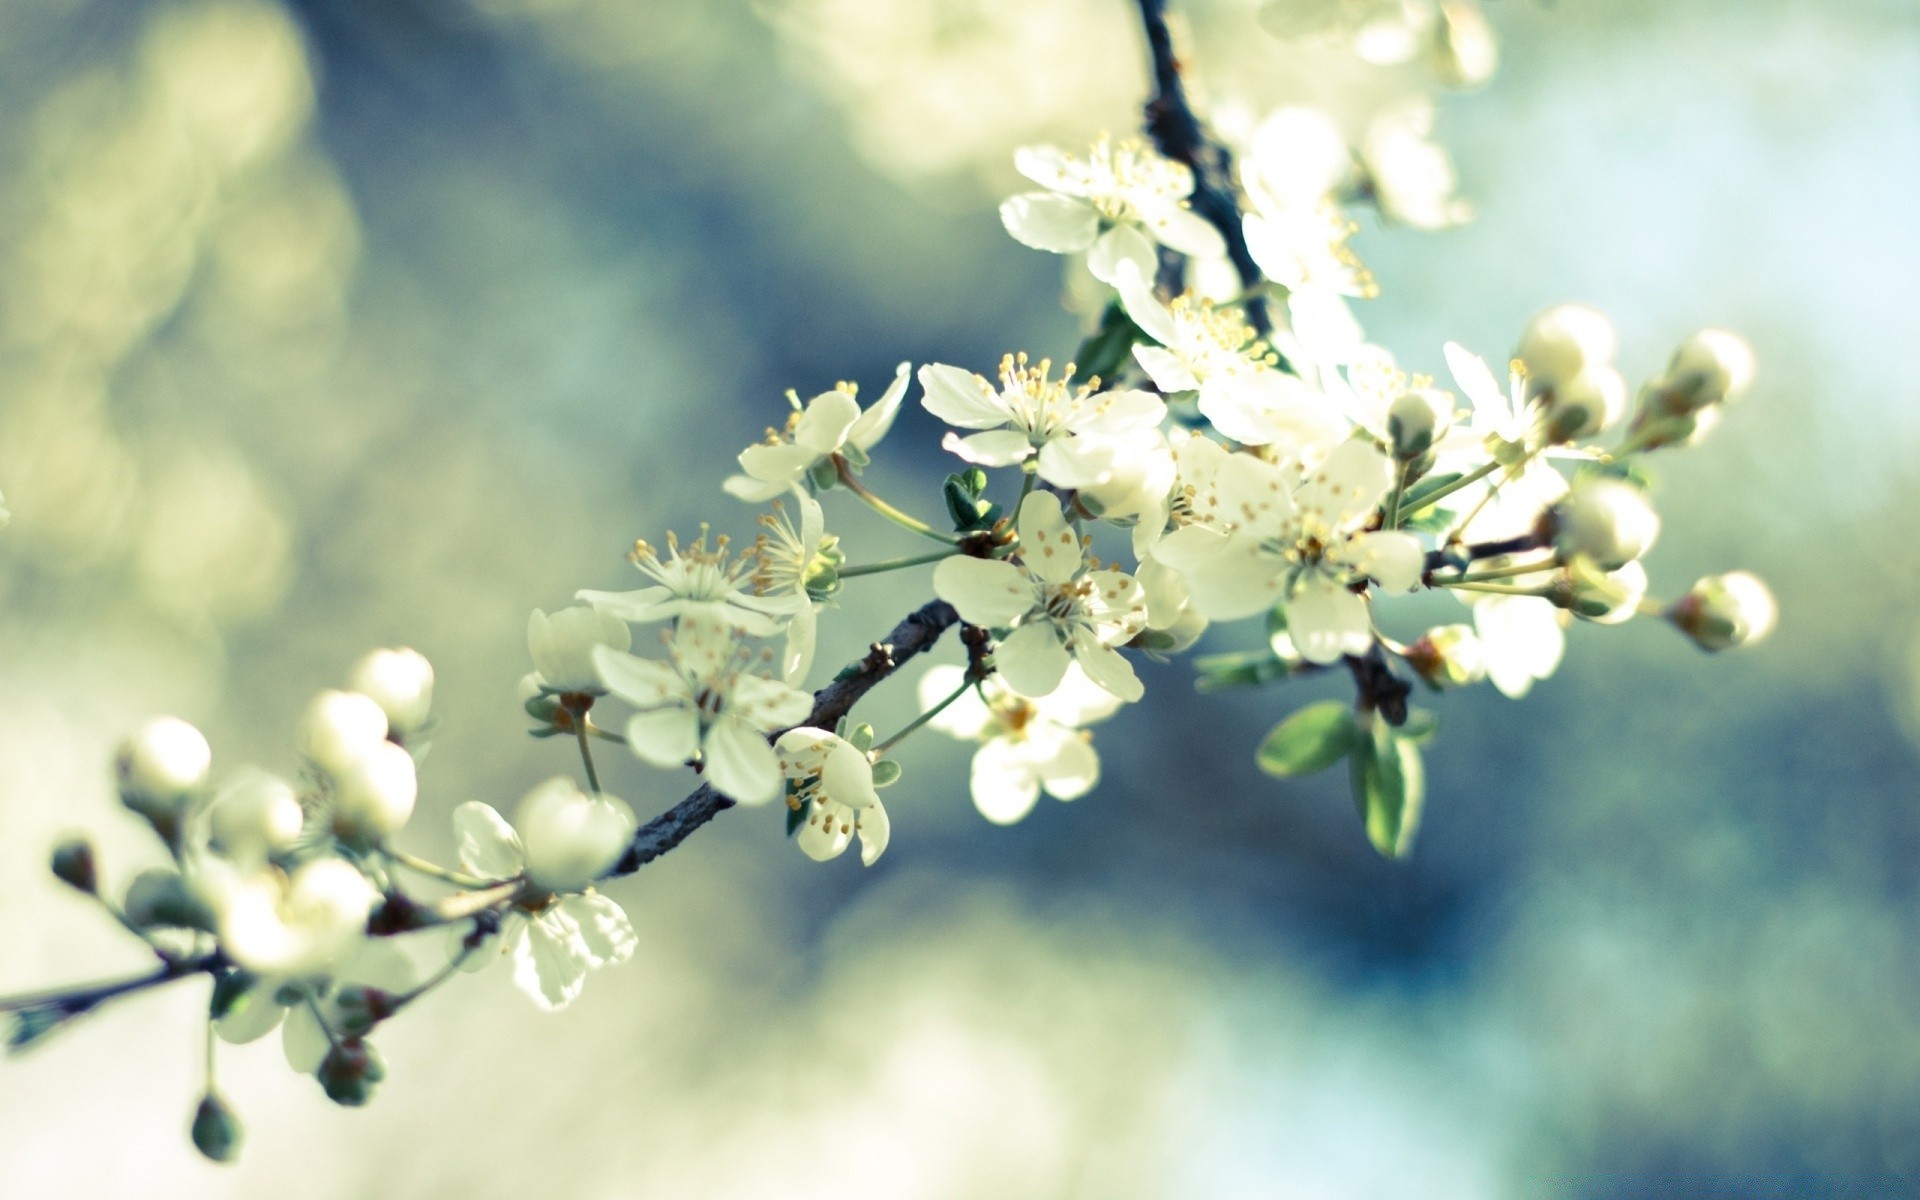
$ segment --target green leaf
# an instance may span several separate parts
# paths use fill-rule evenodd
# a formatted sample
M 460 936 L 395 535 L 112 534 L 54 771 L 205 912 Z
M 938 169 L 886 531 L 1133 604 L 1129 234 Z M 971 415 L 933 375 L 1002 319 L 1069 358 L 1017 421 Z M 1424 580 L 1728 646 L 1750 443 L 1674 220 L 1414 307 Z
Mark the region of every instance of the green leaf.
M 1342 701 L 1330 700 L 1311 705 L 1294 713 L 1271 730 L 1258 748 L 1257 759 L 1260 769 L 1274 776 L 1285 778 L 1315 773 L 1330 767 L 1353 751 L 1360 733 L 1352 708 Z
M 1076 368 L 1071 379 L 1078 384 L 1096 375 L 1108 381 L 1129 361 L 1131 349 L 1135 342 L 1148 339 L 1130 319 L 1119 301 L 1109 303 L 1103 314 L 1099 328 L 1081 344 L 1076 353 Z
M 1409 710 L 1407 720 L 1398 728 L 1398 737 L 1422 746 L 1436 737 L 1438 726 L 1438 717 L 1430 710 L 1414 708 Z
M 1355 803 L 1365 825 L 1370 842 L 1384 857 L 1401 858 L 1409 852 L 1419 823 L 1424 797 L 1424 768 L 1416 742 L 1398 736 L 1392 728 L 1376 718 L 1371 721 L 1369 730 L 1360 731 L 1350 763 L 1350 775 Z
M 235 969 L 219 977 L 213 988 L 209 1010 L 210 1018 L 216 1021 L 234 1013 L 242 1003 L 246 1001 L 250 990 L 259 980 L 256 976 L 244 970 Z
M 1285 661 L 1290 661 L 1298 658 L 1298 652 L 1291 638 L 1284 605 L 1276 604 L 1268 612 L 1266 622 L 1269 649 L 1276 658 Z
M 876 789 L 888 787 L 898 781 L 902 773 L 901 764 L 895 760 L 883 759 L 873 764 L 873 782 Z
M 1195 689 L 1203 694 L 1235 687 L 1260 685 L 1287 677 L 1291 670 L 1290 665 L 1264 650 L 1233 652 L 1199 657 L 1195 661 L 1196 675 Z
M 1452 527 L 1457 515 L 1456 511 L 1437 504 L 1399 522 L 1399 528 L 1409 532 L 1443 533 Z
M 861 722 L 855 724 L 843 734 L 844 738 L 857 749 L 864 753 L 872 747 L 875 734 L 873 727 L 869 723 Z

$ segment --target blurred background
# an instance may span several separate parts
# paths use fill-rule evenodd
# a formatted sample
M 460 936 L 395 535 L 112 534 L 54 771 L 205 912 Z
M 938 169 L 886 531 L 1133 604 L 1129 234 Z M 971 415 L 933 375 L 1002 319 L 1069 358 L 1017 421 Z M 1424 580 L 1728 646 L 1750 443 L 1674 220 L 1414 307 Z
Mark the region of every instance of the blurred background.
M 1478 218 L 1444 234 L 1367 227 L 1356 243 L 1383 285 L 1359 316 L 1407 368 L 1438 372 L 1449 337 L 1496 357 L 1538 308 L 1579 298 L 1617 317 L 1628 376 L 1645 377 L 1697 326 L 1740 328 L 1760 350 L 1761 383 L 1704 448 L 1658 462 L 1666 531 L 1650 562 L 1658 593 L 1743 565 L 1775 584 L 1784 619 L 1766 646 L 1709 661 L 1658 623 L 1575 629 L 1562 671 L 1518 707 L 1486 688 L 1444 699 L 1424 832 L 1410 862 L 1385 864 L 1368 848 L 1339 774 L 1283 784 L 1253 769 L 1257 736 L 1330 685 L 1196 698 L 1184 666 L 1148 668 L 1149 699 L 1099 730 L 1106 779 L 1092 796 L 996 829 L 967 801 L 964 748 L 926 734 L 909 745 L 885 860 L 814 865 L 784 843 L 777 814 L 735 812 L 618 888 L 641 948 L 560 1017 L 541 1015 L 498 969 L 447 988 L 381 1035 L 391 1077 L 369 1110 L 337 1110 L 267 1042 L 224 1053 L 221 1082 L 249 1130 L 236 1168 L 202 1163 L 184 1136 L 200 1073 L 199 984 L 118 1005 L 0 1069 L 0 1195 L 79 1197 L 1384 1197 L 1885 1196 L 1920 1190 L 1920 554 L 1908 530 L 1920 499 L 1912 279 L 1920 264 L 1920 14 L 1905 0 L 1620 0 L 1606 5 L 1489 3 L 1504 62 L 1490 89 L 1442 102 L 1438 126 Z M 14 515 L 0 553 L 0 993 L 138 970 L 145 952 L 45 873 L 54 838 L 90 829 L 117 881 L 158 856 L 110 790 L 110 746 L 146 714 L 171 711 L 206 728 L 221 772 L 247 762 L 291 772 L 297 712 L 371 646 L 410 644 L 436 663 L 439 727 L 410 844 L 444 854 L 447 811 L 576 768 L 567 746 L 527 740 L 515 696 L 529 608 L 562 606 L 577 587 L 629 588 L 631 539 L 708 520 L 745 533 L 752 513 L 716 490 L 735 453 L 803 396 L 851 378 L 876 395 L 901 359 L 990 366 L 1004 350 L 1071 351 L 1057 260 L 1014 245 L 994 215 L 1016 144 L 1131 129 L 1145 76 L 1131 5 L 1115 0 L 710 0 L 0 0 L 0 486 Z M 1253 35 L 1246 0 L 1195 3 L 1196 71 L 1221 96 L 1362 106 L 1398 86 L 1392 74 Z M 851 655 L 921 598 L 893 579 L 852 581 L 823 633 L 822 664 Z M 949 468 L 915 404 L 869 477 L 890 496 Z M 603 754 L 607 784 L 647 817 L 684 795 L 686 779 Z M 844 506 L 833 520 L 861 561 L 920 549 Z

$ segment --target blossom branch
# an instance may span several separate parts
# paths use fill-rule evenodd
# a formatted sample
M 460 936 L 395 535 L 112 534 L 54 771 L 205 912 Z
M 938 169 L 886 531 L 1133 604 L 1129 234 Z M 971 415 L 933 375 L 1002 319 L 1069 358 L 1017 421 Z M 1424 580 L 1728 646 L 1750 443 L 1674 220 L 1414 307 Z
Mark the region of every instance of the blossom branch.
M 816 692 L 814 706 L 805 724 L 831 730 L 866 693 L 913 657 L 930 648 L 947 629 L 959 621 L 957 611 L 944 601 L 934 600 L 920 607 L 901 620 L 883 641 L 874 643 L 864 657 L 846 667 L 835 679 Z M 625 854 L 608 873 L 609 878 L 628 875 L 681 844 L 689 835 L 735 803 L 706 783 L 685 799 L 639 829 Z

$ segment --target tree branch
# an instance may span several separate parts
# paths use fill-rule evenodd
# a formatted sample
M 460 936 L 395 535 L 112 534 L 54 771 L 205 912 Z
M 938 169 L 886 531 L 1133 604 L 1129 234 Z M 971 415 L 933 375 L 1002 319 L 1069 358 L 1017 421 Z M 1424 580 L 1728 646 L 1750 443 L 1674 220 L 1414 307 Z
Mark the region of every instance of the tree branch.
M 1188 166 L 1196 178 L 1191 207 L 1219 231 L 1245 291 L 1255 292 L 1265 281 L 1247 246 L 1233 182 L 1231 154 L 1207 133 L 1187 94 L 1166 11 L 1166 0 L 1137 0 L 1151 58 L 1154 92 L 1144 106 L 1145 128 L 1162 154 Z M 1249 323 L 1263 336 L 1272 330 L 1263 295 L 1254 295 L 1244 305 Z
M 875 642 L 864 657 L 842 670 L 835 679 L 815 693 L 815 704 L 805 724 L 831 730 L 869 690 L 899 669 L 905 662 L 933 645 L 945 630 L 958 622 L 958 613 L 944 601 L 934 600 L 909 614 L 880 642 Z M 633 874 L 642 866 L 678 846 L 690 834 L 735 803 L 705 783 L 685 799 L 638 830 L 629 849 L 608 873 L 609 878 Z

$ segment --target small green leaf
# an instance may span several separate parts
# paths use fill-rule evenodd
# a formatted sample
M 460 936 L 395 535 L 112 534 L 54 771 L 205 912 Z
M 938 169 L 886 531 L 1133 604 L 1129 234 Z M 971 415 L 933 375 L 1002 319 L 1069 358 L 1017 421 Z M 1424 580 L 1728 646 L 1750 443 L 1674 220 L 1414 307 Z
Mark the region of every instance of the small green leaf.
M 1436 736 L 1438 727 L 1438 717 L 1430 710 L 1414 708 L 1409 710 L 1406 721 L 1399 727 L 1398 736 L 1402 739 L 1421 745 L 1428 743 Z
M 251 988 L 258 982 L 257 977 L 247 971 L 235 969 L 219 977 L 213 988 L 209 1011 L 211 1019 L 216 1021 L 233 1014 L 246 1002 Z
M 1072 378 L 1074 382 L 1084 382 L 1095 375 L 1110 380 L 1129 360 L 1132 346 L 1138 341 L 1149 340 L 1127 315 L 1120 302 L 1116 300 L 1109 303 L 1102 316 L 1099 328 L 1081 344 L 1076 353 L 1076 368 Z
M 1630 483 L 1644 492 L 1653 489 L 1654 477 L 1641 460 L 1622 457 L 1605 463 L 1597 462 L 1583 463 L 1575 473 L 1574 482 L 1576 486 L 1584 480 L 1601 479 L 1616 479 Z
M 1452 527 L 1457 516 L 1455 511 L 1440 505 L 1435 505 L 1401 521 L 1398 527 L 1404 531 L 1434 533 L 1443 533 Z
M 1379 853 L 1390 858 L 1404 857 L 1409 851 L 1419 823 L 1424 797 L 1424 769 L 1416 743 L 1400 737 L 1385 722 L 1373 719 L 1368 730 L 1360 732 L 1350 763 L 1354 800 L 1365 826 L 1370 841 Z
M 886 788 L 897 782 L 902 774 L 901 764 L 895 760 L 883 759 L 873 764 L 873 783 L 876 788 Z
M 874 740 L 875 732 L 870 723 L 861 722 L 853 725 L 844 735 L 847 741 L 863 753 L 871 749 Z
M 1351 708 L 1342 701 L 1330 700 L 1311 705 L 1294 713 L 1271 730 L 1259 747 L 1256 760 L 1263 771 L 1284 778 L 1314 773 L 1326 769 L 1351 753 L 1359 737 L 1359 729 Z
M 1195 687 L 1200 693 L 1209 693 L 1235 687 L 1256 686 L 1284 678 L 1290 673 L 1290 665 L 1264 650 L 1205 655 L 1195 659 L 1196 676 Z
M 810 481 L 816 490 L 822 491 L 830 489 L 838 481 L 838 470 L 830 457 L 815 464 L 808 471 Z

